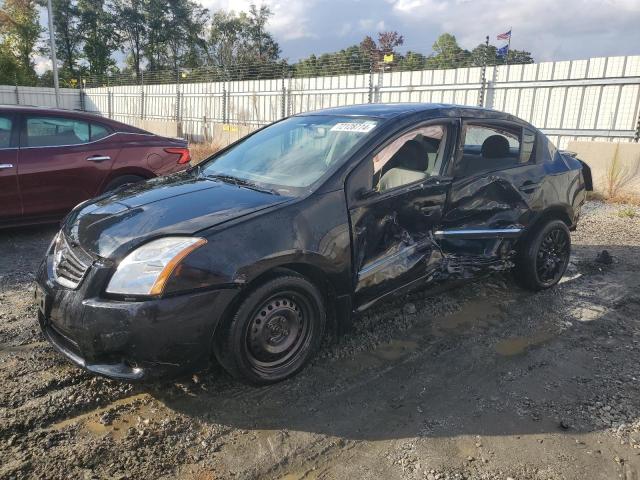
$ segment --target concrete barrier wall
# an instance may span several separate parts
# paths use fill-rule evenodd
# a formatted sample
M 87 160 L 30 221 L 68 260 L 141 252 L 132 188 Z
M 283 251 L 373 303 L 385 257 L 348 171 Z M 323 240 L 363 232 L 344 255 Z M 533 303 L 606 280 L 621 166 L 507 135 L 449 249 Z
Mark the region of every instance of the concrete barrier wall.
M 153 133 L 167 137 L 181 137 L 182 134 L 179 123 L 175 121 L 163 120 L 141 119 L 137 118 L 132 120 L 131 124 L 137 127 Z
M 577 153 L 579 158 L 587 163 L 591 167 L 594 184 L 594 190 L 607 196 L 612 193 L 640 195 L 640 143 L 616 143 L 606 142 L 572 141 L 567 146 L 567 150 Z M 615 189 L 617 188 L 617 192 L 609 192 L 611 183 Z

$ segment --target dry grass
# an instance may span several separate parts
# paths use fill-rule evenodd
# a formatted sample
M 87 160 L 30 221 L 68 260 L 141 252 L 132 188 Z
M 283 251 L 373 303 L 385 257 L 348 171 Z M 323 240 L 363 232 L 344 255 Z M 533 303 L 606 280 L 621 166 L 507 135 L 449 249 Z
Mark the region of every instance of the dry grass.
M 627 196 L 624 192 L 625 187 L 634 180 L 638 173 L 638 167 L 631 169 L 620 160 L 618 154 L 619 145 L 616 145 L 616 149 L 613 157 L 607 169 L 606 176 L 606 184 L 605 186 L 607 199 L 615 199 L 621 196 Z
M 189 144 L 189 148 L 191 155 L 191 164 L 195 165 L 201 162 L 219 150 L 220 150 L 221 146 L 216 143 L 208 142 L 210 143 L 193 143 Z
M 592 191 L 594 192 L 587 192 L 587 200 L 607 202 L 613 204 L 619 204 L 640 206 L 640 195 L 634 193 L 626 192 L 621 192 L 612 197 L 604 194 L 600 192 Z

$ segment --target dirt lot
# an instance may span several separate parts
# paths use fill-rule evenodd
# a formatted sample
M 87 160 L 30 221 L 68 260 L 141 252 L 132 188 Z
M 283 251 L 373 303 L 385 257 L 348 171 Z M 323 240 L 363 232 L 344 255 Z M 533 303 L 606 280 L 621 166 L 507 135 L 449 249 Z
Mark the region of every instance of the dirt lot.
M 230 380 L 218 367 L 174 382 L 131 386 L 91 376 L 68 364 L 43 341 L 36 324 L 32 293 L 34 272 L 55 228 L 34 228 L 0 233 L 0 478 L 240 478 L 327 479 L 367 478 L 448 479 L 640 479 L 640 211 L 590 202 L 574 238 L 574 259 L 561 286 L 535 295 L 516 288 L 507 276 L 491 277 L 433 297 L 420 292 L 376 308 L 357 322 L 355 331 L 335 343 L 328 343 L 313 364 L 295 379 L 267 388 L 250 388 Z M 614 256 L 611 266 L 595 260 L 604 248 Z

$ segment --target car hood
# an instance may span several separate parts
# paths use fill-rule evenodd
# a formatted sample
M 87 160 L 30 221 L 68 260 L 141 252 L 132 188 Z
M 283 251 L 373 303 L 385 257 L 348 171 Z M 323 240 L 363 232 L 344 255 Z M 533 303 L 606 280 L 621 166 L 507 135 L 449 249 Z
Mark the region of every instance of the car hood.
M 154 179 L 138 184 L 123 187 L 79 205 L 68 215 L 63 224 L 63 230 L 72 243 L 77 244 L 90 253 L 105 258 L 116 259 L 125 255 L 137 246 L 153 238 L 165 235 L 192 235 L 199 231 L 248 214 L 291 200 L 291 197 L 281 196 L 229 184 L 216 180 L 196 176 L 189 172 L 183 172 L 178 174 Z

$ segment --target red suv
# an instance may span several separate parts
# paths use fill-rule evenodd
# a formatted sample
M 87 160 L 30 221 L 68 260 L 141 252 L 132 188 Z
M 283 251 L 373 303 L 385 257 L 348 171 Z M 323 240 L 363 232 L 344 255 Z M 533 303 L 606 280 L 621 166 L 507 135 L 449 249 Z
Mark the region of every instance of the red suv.
M 125 184 L 179 171 L 188 167 L 190 157 L 186 142 L 180 139 L 162 137 L 128 125 L 98 116 L 80 112 L 32 107 L 0 107 L 0 227 L 24 224 L 42 223 L 58 220 L 80 202 Z

